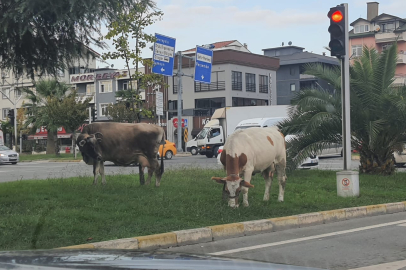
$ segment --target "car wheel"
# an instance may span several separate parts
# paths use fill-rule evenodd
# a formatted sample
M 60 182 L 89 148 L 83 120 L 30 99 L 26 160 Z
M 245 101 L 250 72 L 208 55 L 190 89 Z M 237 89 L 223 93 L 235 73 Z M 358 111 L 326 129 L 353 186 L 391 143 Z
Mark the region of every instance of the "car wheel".
M 207 153 L 206 156 L 208 158 L 212 158 L 213 157 L 213 153 Z
M 15 165 L 17 164 L 17 162 L 13 162 L 10 164 Z
M 193 155 L 197 155 L 198 151 L 197 152 L 197 148 L 193 147 L 190 151 L 191 154 Z
M 165 154 L 165 159 L 172 159 L 173 155 L 172 151 L 168 150 Z

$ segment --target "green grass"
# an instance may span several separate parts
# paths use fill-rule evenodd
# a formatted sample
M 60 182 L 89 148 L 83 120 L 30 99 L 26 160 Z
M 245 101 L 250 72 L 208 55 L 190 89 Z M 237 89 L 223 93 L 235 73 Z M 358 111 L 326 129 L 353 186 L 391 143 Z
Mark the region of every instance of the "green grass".
M 166 171 L 160 187 L 139 185 L 138 175 L 125 175 L 107 176 L 107 186 L 98 185 L 93 187 L 91 177 L 80 177 L 65 179 L 57 179 L 21 181 L 0 184 L 0 250 L 45 249 L 86 243 L 88 238 L 92 238 L 91 242 L 138 236 L 213 225 L 291 215 L 309 212 L 390 202 L 405 201 L 406 191 L 406 174 L 400 173 L 390 177 L 360 175 L 361 196 L 357 198 L 340 198 L 336 196 L 336 181 L 335 172 L 327 171 L 297 171 L 288 175 L 284 203 L 277 203 L 278 184 L 275 178 L 269 202 L 263 202 L 264 182 L 257 174 L 251 182 L 256 185 L 249 193 L 250 206 L 246 208 L 241 206 L 237 209 L 232 209 L 227 206 L 227 202 L 221 200 L 222 186 L 210 180 L 211 176 L 223 176 L 225 172 L 218 170 L 185 169 L 177 171 Z
M 47 160 L 75 160 L 74 157 L 74 155 L 72 154 L 60 154 L 59 156 L 52 154 L 46 154 L 28 155 L 23 154 L 21 155 L 20 156 L 20 162 L 28 161 Z M 79 153 L 77 154 L 77 158 L 76 160 L 81 160 L 82 158 L 81 154 Z

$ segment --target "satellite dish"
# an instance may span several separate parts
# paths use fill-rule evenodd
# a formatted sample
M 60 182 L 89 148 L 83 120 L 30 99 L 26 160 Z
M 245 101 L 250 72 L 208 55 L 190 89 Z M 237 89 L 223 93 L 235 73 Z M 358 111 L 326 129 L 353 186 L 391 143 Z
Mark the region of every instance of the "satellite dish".
M 288 44 L 289 46 L 293 44 L 292 43 L 290 40 Z
M 380 30 L 380 26 L 378 25 L 377 25 L 374 27 L 374 31 L 379 31 Z

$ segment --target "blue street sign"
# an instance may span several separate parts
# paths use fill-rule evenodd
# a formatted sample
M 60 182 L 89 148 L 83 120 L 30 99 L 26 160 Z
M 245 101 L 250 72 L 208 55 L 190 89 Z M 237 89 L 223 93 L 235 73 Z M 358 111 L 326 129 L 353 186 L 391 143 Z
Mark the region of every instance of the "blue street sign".
M 196 53 L 195 66 L 194 79 L 196 82 L 200 82 L 210 84 L 211 82 L 211 75 L 212 65 L 213 51 L 199 46 L 196 46 Z
M 184 121 L 184 127 L 188 127 L 188 119 L 185 118 Z
M 174 62 L 175 47 L 176 39 L 159 34 L 155 33 L 156 42 L 154 44 L 153 61 L 154 65 L 151 71 L 156 74 L 161 74 L 167 76 L 173 76 Z

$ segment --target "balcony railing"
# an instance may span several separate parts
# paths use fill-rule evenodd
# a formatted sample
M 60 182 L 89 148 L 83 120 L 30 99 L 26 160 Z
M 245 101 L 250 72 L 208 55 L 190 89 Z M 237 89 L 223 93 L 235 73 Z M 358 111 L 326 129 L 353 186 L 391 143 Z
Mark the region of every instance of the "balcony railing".
M 209 84 L 195 82 L 195 92 L 212 91 L 225 90 L 225 81 L 216 81 L 218 82 L 213 82 Z
M 256 84 L 254 83 L 246 83 L 246 91 L 249 92 L 256 92 Z
M 262 93 L 268 93 L 268 85 L 261 85 L 260 83 L 259 88 L 259 92 Z
M 237 82 L 233 81 L 232 84 L 232 90 L 235 90 L 242 91 L 242 82 Z
M 406 64 L 406 54 L 404 53 L 400 53 L 398 54 L 397 63 L 401 63 Z
M 378 43 L 392 42 L 397 40 L 402 41 L 406 41 L 405 36 L 403 33 L 394 33 L 393 31 L 389 32 L 384 32 L 380 31 L 375 34 L 375 39 L 377 44 Z
M 397 87 L 406 85 L 406 76 L 401 76 L 403 77 L 398 76 L 400 77 L 395 77 L 395 79 L 393 83 L 392 82 L 392 86 Z

